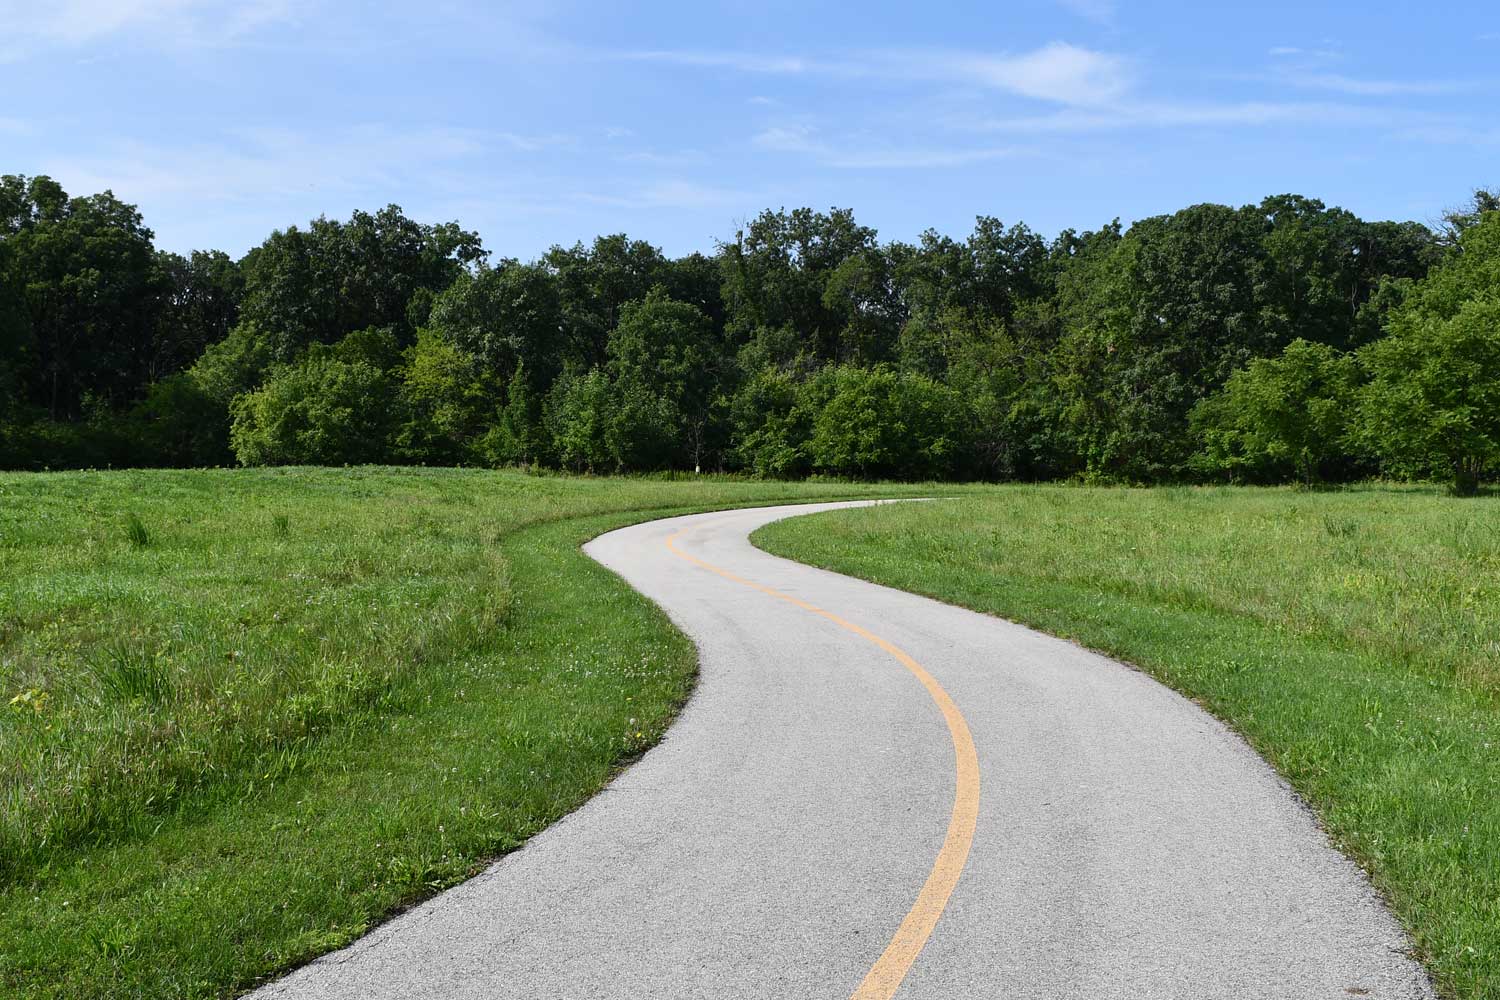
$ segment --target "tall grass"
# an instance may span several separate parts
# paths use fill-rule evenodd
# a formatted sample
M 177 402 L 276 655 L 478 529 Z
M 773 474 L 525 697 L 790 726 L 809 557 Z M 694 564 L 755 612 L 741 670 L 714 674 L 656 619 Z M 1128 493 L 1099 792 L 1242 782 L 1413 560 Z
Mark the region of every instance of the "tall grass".
M 540 477 L 466 470 L 270 470 L 0 475 L 0 997 L 228 997 L 239 987 L 350 940 L 387 912 L 463 877 L 566 812 L 659 736 L 692 683 L 693 649 L 652 606 L 578 551 L 590 534 L 660 511 L 876 492 L 851 485 L 798 486 L 732 481 Z M 132 518 L 151 527 L 144 544 L 121 543 Z
M 136 513 L 128 512 L 125 518 L 123 530 L 125 538 L 130 545 L 137 548 L 147 547 L 151 541 L 150 533 Z

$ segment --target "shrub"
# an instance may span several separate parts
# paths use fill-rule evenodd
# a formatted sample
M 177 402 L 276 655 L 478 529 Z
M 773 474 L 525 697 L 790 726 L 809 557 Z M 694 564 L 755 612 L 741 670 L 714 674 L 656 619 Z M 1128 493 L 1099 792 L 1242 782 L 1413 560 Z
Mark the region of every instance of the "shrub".
M 383 461 L 388 455 L 387 437 L 395 421 L 395 391 L 386 375 L 364 361 L 351 362 L 313 357 L 301 363 L 275 370 L 261 388 L 235 399 L 230 439 L 236 456 L 243 465 L 298 464 L 356 464 Z
M 1388 336 L 1365 347 L 1360 354 L 1372 377 L 1360 397 L 1357 437 L 1381 458 L 1389 471 L 1402 475 L 1438 474 L 1450 479 L 1457 494 L 1476 493 L 1481 480 L 1500 469 L 1500 212 L 1489 212 L 1462 234 L 1453 256 L 1416 287 L 1392 317 Z
M 1193 463 L 1199 470 L 1240 480 L 1282 481 L 1292 477 L 1307 484 L 1334 477 L 1350 463 L 1343 458 L 1359 380 L 1356 358 L 1328 346 L 1299 339 L 1290 343 L 1280 356 L 1252 360 L 1247 367 L 1232 375 L 1221 392 L 1201 402 L 1192 413 L 1193 426 L 1204 447 Z
M 827 392 L 826 401 L 819 407 L 808 446 L 814 469 L 827 473 L 862 478 L 940 478 L 952 475 L 962 459 L 961 403 L 954 392 L 922 374 L 898 372 L 883 366 L 870 369 L 843 367 L 828 369 L 806 388 L 811 392 Z

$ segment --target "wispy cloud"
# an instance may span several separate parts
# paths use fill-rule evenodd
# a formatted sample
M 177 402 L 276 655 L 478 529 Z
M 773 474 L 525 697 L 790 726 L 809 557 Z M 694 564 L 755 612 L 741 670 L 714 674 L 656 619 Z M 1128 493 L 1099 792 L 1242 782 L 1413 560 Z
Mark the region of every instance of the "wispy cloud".
M 1098 23 L 1109 23 L 1113 21 L 1117 10 L 1117 6 L 1114 0 L 1057 0 L 1059 6 L 1077 15 Z
M 1323 103 L 1252 101 L 1216 103 L 1186 103 L 1141 101 L 1099 109 L 1064 109 L 1047 115 L 994 117 L 970 123 L 978 131 L 1025 133 L 1083 133 L 1145 128 L 1205 127 L 1234 126 L 1244 127 L 1289 124 L 1378 123 L 1385 117 L 1378 109 Z
M 1320 47 L 1280 46 L 1270 49 L 1268 53 L 1272 60 L 1268 80 L 1278 84 L 1312 90 L 1318 90 L 1358 97 L 1437 96 L 1473 89 L 1473 84 L 1457 80 L 1445 80 L 1356 77 L 1334 69 L 1348 63 L 1349 58 L 1334 42 L 1325 41 Z
M 929 81 L 957 83 L 1009 92 L 1031 98 L 1066 104 L 1095 104 L 1109 101 L 1130 87 L 1133 76 L 1128 59 L 1058 41 L 1029 52 L 1014 55 L 929 49 L 889 50 L 826 58 L 725 52 L 661 50 L 624 53 L 621 58 L 754 74 L 797 75 L 814 74 L 839 77 Z
M 815 139 L 816 129 L 806 125 L 780 125 L 766 128 L 751 138 L 752 145 L 764 150 L 786 152 L 813 152 L 818 145 Z
M 294 19 L 296 8 L 290 0 L 47 0 L 0 0 L 0 24 L 4 24 L 8 37 L 0 56 L 16 60 L 44 48 L 81 46 L 118 34 L 129 34 L 145 42 L 167 46 L 187 43 L 224 44 L 268 24 Z
M 577 137 L 559 133 L 540 135 L 527 135 L 504 131 L 493 133 L 494 139 L 508 148 L 523 152 L 540 152 L 548 149 L 572 147 L 577 145 Z
M 1396 134 L 1399 138 L 1431 145 L 1436 144 L 1482 148 L 1500 147 L 1500 127 L 1471 125 L 1456 123 L 1420 123 L 1398 129 Z
M 373 195 L 418 176 L 438 177 L 443 167 L 477 156 L 491 148 L 485 137 L 471 131 L 447 129 L 394 129 L 383 126 L 364 126 L 327 133 L 312 133 L 276 128 L 237 129 L 197 142 L 163 145 L 129 141 L 102 144 L 94 154 L 83 157 L 52 157 L 43 166 L 72 190 L 91 191 L 110 188 L 128 201 L 187 198 L 199 206 L 304 195 L 311 190 Z
M 1414 81 L 1367 79 L 1355 78 L 1339 74 L 1323 73 L 1302 74 L 1293 72 L 1282 77 L 1286 82 L 1298 87 L 1336 92 L 1354 96 L 1437 96 L 1464 91 L 1472 88 L 1473 84 L 1456 81 Z
M 646 50 L 622 53 L 619 57 L 629 60 L 653 62 L 693 67 L 724 69 L 746 73 L 771 74 L 798 74 L 811 71 L 824 72 L 858 72 L 857 67 L 829 62 L 817 62 L 799 57 L 712 51 Z
M 1014 156 L 1015 150 L 998 148 L 972 148 L 913 145 L 869 147 L 847 141 L 823 139 L 815 128 L 805 125 L 785 125 L 768 128 L 752 137 L 751 144 L 762 151 L 798 154 L 810 157 L 823 166 L 844 169 L 912 169 L 957 167 Z
M 692 210 L 722 208 L 747 208 L 758 204 L 765 199 L 761 194 L 700 183 L 684 179 L 664 179 L 634 187 L 602 192 L 581 192 L 574 195 L 574 200 L 587 204 L 628 209 Z
M 708 163 L 709 157 L 704 151 L 692 149 L 672 151 L 637 150 L 622 153 L 615 157 L 617 162 L 657 167 L 670 167 L 677 168 Z
M 1313 59 L 1329 61 L 1342 58 L 1342 53 L 1336 49 L 1328 47 L 1320 48 L 1307 48 L 1299 46 L 1276 46 L 1267 51 L 1270 56 L 1280 59 Z
M 1055 42 L 1022 56 L 991 56 L 957 55 L 931 57 L 924 75 L 941 76 L 952 74 L 954 78 L 984 84 L 1033 98 L 1074 105 L 1103 104 L 1115 99 L 1129 89 L 1133 81 L 1128 61 L 1122 57 L 1059 42 Z

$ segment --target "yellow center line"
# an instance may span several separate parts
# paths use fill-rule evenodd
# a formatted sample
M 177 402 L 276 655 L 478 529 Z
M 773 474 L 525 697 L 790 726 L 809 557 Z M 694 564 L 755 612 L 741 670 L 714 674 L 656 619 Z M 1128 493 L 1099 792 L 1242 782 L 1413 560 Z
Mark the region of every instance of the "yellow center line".
M 666 547 L 678 557 L 729 580 L 754 589 L 822 617 L 874 644 L 895 659 L 917 678 L 941 712 L 948 727 L 954 749 L 956 780 L 954 801 L 946 836 L 928 877 L 914 903 L 884 951 L 851 996 L 851 1000 L 888 1000 L 894 995 L 923 948 L 945 908 L 966 863 L 977 822 L 980 788 L 978 760 L 970 730 L 954 701 L 931 674 L 900 647 L 824 609 L 754 581 L 748 580 L 679 549 L 674 542 L 690 529 L 684 528 L 666 538 Z

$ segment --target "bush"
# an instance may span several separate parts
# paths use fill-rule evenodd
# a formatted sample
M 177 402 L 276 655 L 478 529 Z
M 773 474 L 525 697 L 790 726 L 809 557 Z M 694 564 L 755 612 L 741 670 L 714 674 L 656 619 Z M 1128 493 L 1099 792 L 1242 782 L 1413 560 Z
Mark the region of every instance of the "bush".
M 583 375 L 566 374 L 557 380 L 548 396 L 545 416 L 559 464 L 574 471 L 607 472 L 613 468 L 614 462 L 609 443 L 609 433 L 614 414 L 614 401 L 612 387 L 603 371 L 596 368 Z
M 1500 469 L 1500 298 L 1492 296 L 1466 302 L 1452 318 L 1413 317 L 1398 325 L 1390 336 L 1365 348 L 1364 358 L 1374 377 L 1360 398 L 1360 432 L 1363 441 L 1382 457 L 1390 471 L 1406 476 L 1435 475 L 1450 479 L 1455 494 L 1473 495 L 1482 481 Z
M 1297 339 L 1277 357 L 1256 359 L 1229 378 L 1222 392 L 1199 403 L 1192 413 L 1192 424 L 1204 446 L 1193 462 L 1194 467 L 1209 474 L 1260 482 L 1297 480 L 1308 484 L 1338 477 L 1350 469 L 1346 446 L 1360 376 L 1356 359 L 1327 345 Z
M 387 437 L 395 422 L 395 393 L 388 376 L 362 360 L 351 362 L 314 357 L 299 364 L 276 369 L 260 388 L 235 399 L 230 441 L 238 460 L 245 465 L 298 464 L 357 464 L 384 461 L 388 456 Z
M 195 379 L 185 372 L 159 381 L 151 386 L 145 399 L 131 413 L 129 423 L 143 453 L 150 456 L 152 463 L 175 467 L 217 466 L 227 463 L 232 456 L 228 444 L 228 415 L 223 403 L 209 395 Z
M 811 467 L 806 445 L 812 431 L 813 412 L 804 402 L 799 384 L 791 375 L 775 369 L 761 369 L 750 376 L 735 395 L 730 407 L 730 417 L 735 445 L 730 457 L 738 467 L 749 469 L 761 476 L 773 478 L 797 478 L 807 475 Z
M 487 422 L 495 415 L 500 398 L 499 387 L 474 356 L 461 350 L 434 331 L 419 330 L 416 343 L 406 351 L 399 372 L 404 421 L 395 438 L 395 453 L 404 460 L 443 464 L 473 458 Z
M 1449 478 L 1457 494 L 1475 493 L 1481 481 L 1500 468 L 1500 212 L 1490 212 L 1461 234 L 1456 252 L 1413 291 L 1392 317 L 1388 336 L 1367 346 L 1360 353 L 1372 377 L 1360 397 L 1357 437 L 1381 458 L 1389 471 L 1406 476 L 1434 474 Z
M 0 469 L 34 471 L 97 468 L 149 467 L 161 464 L 159 459 L 130 432 L 130 428 L 120 423 L 67 423 L 39 420 L 31 422 L 0 424 Z
M 849 477 L 922 479 L 951 477 L 960 466 L 964 450 L 961 431 L 962 405 L 955 393 L 924 375 L 900 373 L 883 366 L 870 369 L 843 367 L 828 369 L 807 386 L 807 391 L 827 396 L 817 413 L 808 447 L 814 468 L 820 472 Z

